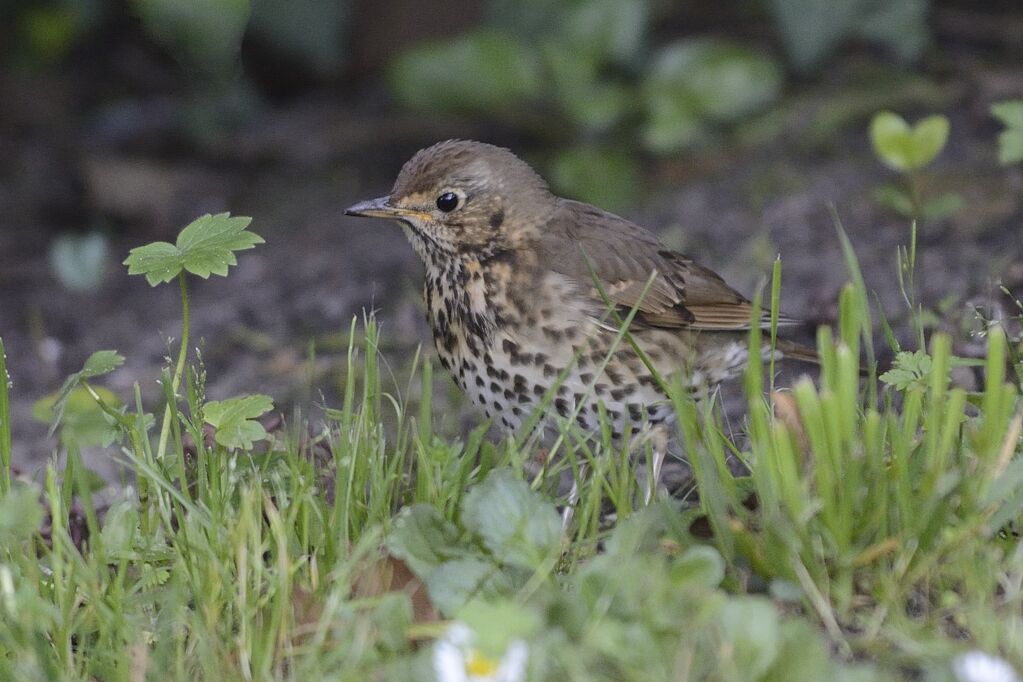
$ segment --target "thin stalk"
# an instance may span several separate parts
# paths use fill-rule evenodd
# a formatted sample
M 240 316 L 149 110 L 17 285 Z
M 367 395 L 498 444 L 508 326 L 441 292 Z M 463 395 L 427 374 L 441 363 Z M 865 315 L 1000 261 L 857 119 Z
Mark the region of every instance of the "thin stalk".
M 181 341 L 177 361 L 172 379 L 171 393 L 176 396 L 184 369 L 189 340 L 190 318 L 190 312 L 186 278 L 186 274 L 183 270 L 179 275 L 179 280 L 183 312 Z M 170 423 L 173 412 L 174 405 L 169 401 L 165 410 L 156 457 L 156 461 L 161 461 L 164 457 L 170 432 Z
M 6 360 L 5 349 L 2 338 L 0 338 L 0 496 L 10 490 L 11 476 L 11 466 L 12 436 L 10 418 L 9 391 L 9 378 L 6 368 Z

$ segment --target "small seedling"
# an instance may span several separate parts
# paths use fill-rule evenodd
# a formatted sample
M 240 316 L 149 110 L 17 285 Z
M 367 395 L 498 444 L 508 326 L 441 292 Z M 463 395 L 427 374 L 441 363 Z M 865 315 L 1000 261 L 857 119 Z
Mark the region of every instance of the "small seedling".
M 959 210 L 964 203 L 958 194 L 945 193 L 929 198 L 924 198 L 920 171 L 932 163 L 945 147 L 949 133 L 949 121 L 945 116 L 939 115 L 928 116 L 911 127 L 900 115 L 886 111 L 875 114 L 870 127 L 870 137 L 875 153 L 883 163 L 900 174 L 903 179 L 902 186 L 890 183 L 881 186 L 874 192 L 877 201 L 905 217 L 916 220 L 933 220 L 948 216 Z

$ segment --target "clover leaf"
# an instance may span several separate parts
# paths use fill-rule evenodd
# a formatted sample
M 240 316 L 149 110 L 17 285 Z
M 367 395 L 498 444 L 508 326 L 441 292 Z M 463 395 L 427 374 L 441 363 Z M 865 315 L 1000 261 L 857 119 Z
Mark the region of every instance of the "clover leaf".
M 255 419 L 274 408 L 272 399 L 267 395 L 258 394 L 219 401 L 207 402 L 203 410 L 205 421 L 216 428 L 215 441 L 228 449 L 240 448 L 247 449 L 252 448 L 253 442 L 267 439 L 268 435 L 264 427 Z
M 167 242 L 156 242 L 132 249 L 123 264 L 128 266 L 130 274 L 143 274 L 151 286 L 171 281 L 184 270 L 205 279 L 212 274 L 226 276 L 229 267 L 237 263 L 235 251 L 246 250 L 264 242 L 262 237 L 246 229 L 252 219 L 248 217 L 232 217 L 227 212 L 215 215 L 205 214 L 182 229 L 174 245 Z

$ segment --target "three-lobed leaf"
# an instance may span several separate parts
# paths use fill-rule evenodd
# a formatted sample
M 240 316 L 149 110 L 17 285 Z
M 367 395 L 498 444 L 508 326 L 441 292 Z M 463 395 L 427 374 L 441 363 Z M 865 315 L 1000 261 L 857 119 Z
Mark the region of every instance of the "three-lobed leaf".
M 258 394 L 219 401 L 212 401 L 205 404 L 203 410 L 204 420 L 216 428 L 215 441 L 227 449 L 251 449 L 253 442 L 267 439 L 268 435 L 264 427 L 256 419 L 273 408 L 273 401 L 269 396 Z
M 175 244 L 156 242 L 132 249 L 123 264 L 128 266 L 130 275 L 143 274 L 151 286 L 170 281 L 179 275 L 183 270 L 206 279 L 212 274 L 227 276 L 229 267 L 237 264 L 235 252 L 248 249 L 265 242 L 262 237 L 246 229 L 252 218 L 221 213 L 215 215 L 205 214 L 184 228 L 178 236 Z

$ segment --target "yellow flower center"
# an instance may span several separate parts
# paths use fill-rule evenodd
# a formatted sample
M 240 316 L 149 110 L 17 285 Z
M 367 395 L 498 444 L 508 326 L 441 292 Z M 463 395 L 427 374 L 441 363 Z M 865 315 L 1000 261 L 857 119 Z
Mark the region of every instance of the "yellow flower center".
M 468 674 L 478 677 L 485 677 L 494 675 L 498 670 L 499 662 L 482 654 L 482 653 L 475 649 L 470 651 L 466 659 L 465 669 Z

